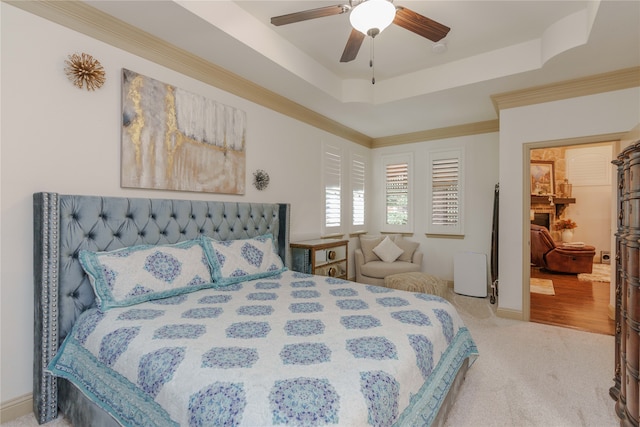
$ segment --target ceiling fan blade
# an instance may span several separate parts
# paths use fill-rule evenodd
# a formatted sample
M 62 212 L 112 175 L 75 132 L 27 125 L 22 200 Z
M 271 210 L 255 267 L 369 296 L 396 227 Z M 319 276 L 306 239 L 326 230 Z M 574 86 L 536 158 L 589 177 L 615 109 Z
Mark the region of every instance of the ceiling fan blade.
M 358 30 L 352 29 L 352 30 L 340 60 L 340 62 L 349 62 L 355 59 L 364 40 L 366 36 Z
M 317 18 L 336 15 L 344 13 L 350 10 L 350 6 L 346 5 L 336 5 L 330 6 L 292 13 L 271 18 L 271 23 L 276 26 L 284 25 L 298 22 Z
M 446 36 L 450 30 L 450 28 L 431 19 L 403 7 L 396 7 L 396 14 L 393 23 L 430 40 L 436 42 L 440 40 Z

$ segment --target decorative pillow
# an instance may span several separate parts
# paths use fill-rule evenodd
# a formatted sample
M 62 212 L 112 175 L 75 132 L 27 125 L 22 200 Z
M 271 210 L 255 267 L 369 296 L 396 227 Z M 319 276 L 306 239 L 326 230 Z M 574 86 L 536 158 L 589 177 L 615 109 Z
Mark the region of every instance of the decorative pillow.
M 98 307 L 103 311 L 116 307 L 127 306 L 153 300 L 190 292 L 209 287 L 213 287 L 211 271 L 200 240 L 190 240 L 170 245 L 143 245 L 124 248 L 108 252 L 100 252 L 80 251 L 79 260 L 89 279 L 97 298 Z
M 373 250 L 384 238 L 384 236 L 380 236 L 360 235 L 360 243 L 361 249 L 363 253 L 365 263 L 373 261 L 379 261 L 380 259 Z
M 219 241 L 207 237 L 203 237 L 205 252 L 212 267 L 213 276 L 216 286 L 224 286 L 239 282 L 277 275 L 286 270 L 281 259 L 275 250 L 272 234 L 266 234 L 255 238 L 223 241 Z
M 399 248 L 388 236 L 372 250 L 382 261 L 387 262 L 394 262 L 403 253 L 403 249 Z
M 414 253 L 420 244 L 400 237 L 394 240 L 394 242 L 399 248 L 403 250 L 403 252 L 398 259 L 399 261 L 412 262 L 412 258 Z

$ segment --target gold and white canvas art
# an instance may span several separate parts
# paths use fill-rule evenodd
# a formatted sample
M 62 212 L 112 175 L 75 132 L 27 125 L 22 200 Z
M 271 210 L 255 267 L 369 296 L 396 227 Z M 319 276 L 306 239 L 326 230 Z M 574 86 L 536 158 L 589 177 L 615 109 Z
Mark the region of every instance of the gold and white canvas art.
M 125 187 L 235 194 L 245 194 L 245 159 L 246 113 L 242 111 L 123 68 L 122 95 L 122 116 L 121 186 Z

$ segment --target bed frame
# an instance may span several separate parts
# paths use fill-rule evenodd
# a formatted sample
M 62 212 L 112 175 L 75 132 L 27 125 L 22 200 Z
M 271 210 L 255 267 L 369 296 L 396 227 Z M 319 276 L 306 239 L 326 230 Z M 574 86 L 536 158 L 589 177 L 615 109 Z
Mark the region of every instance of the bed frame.
M 228 202 L 66 195 L 42 192 L 34 194 L 34 313 L 33 410 L 39 425 L 58 418 L 58 409 L 76 426 L 118 426 L 117 421 L 91 401 L 67 380 L 55 378 L 45 370 L 80 314 L 95 305 L 95 295 L 78 259 L 79 250 L 105 251 L 142 244 L 170 244 L 204 235 L 223 240 L 254 237 L 268 233 L 273 234 L 280 255 L 287 267 L 291 268 L 290 239 L 290 204 L 279 204 Z M 461 386 L 468 367 L 468 360 L 465 360 L 431 426 L 443 426 Z
M 85 310 L 95 306 L 93 290 L 79 263 L 78 254 L 80 250 L 105 251 L 141 244 L 169 244 L 191 239 L 204 235 L 222 240 L 254 237 L 268 233 L 273 234 L 280 255 L 286 266 L 290 267 L 289 232 L 290 204 L 279 204 L 205 201 L 66 195 L 42 192 L 34 194 L 34 346 L 33 409 L 38 423 L 42 424 L 57 418 L 59 407 L 74 425 L 118 425 L 111 417 L 90 401 L 66 380 L 58 379 L 44 371 L 78 317 Z

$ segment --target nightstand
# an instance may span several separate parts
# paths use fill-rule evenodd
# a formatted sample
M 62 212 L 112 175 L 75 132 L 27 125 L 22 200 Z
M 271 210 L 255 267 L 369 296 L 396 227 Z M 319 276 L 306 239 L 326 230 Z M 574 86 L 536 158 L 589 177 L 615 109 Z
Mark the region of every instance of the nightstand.
M 348 240 L 332 239 L 318 239 L 289 243 L 292 251 L 292 269 L 296 271 L 311 274 L 347 279 L 348 267 Z

